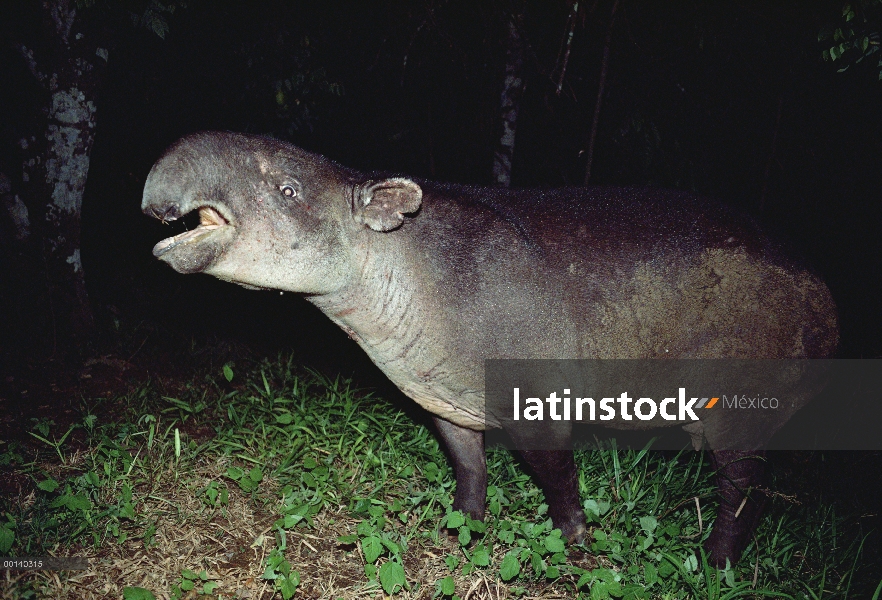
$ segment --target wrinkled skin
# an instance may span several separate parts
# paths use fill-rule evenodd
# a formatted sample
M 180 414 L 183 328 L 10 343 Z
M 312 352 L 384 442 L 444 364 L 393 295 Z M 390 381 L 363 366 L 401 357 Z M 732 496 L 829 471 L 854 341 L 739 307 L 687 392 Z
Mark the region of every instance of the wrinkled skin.
M 583 188 L 514 191 L 444 185 L 401 177 L 373 179 L 282 142 L 248 135 L 215 132 L 191 135 L 174 144 L 153 167 L 145 185 L 142 210 L 167 222 L 199 209 L 202 224 L 195 230 L 158 243 L 153 253 L 181 273 L 201 272 L 251 288 L 281 290 L 303 294 L 355 340 L 402 391 L 435 415 L 438 431 L 448 447 L 458 478 L 455 507 L 483 519 L 487 484 L 482 432 L 500 423 L 484 410 L 483 360 L 490 358 L 821 358 L 830 356 L 839 342 L 835 305 L 824 283 L 760 231 L 752 221 L 721 206 L 683 193 L 643 189 Z M 780 416 L 742 434 L 745 451 L 714 451 L 721 501 L 720 515 L 706 546 L 715 565 L 737 561 L 761 513 L 764 498 L 756 491 L 765 473 L 760 447 L 793 412 L 780 411 Z M 547 496 L 550 516 L 571 542 L 583 539 L 586 531 L 572 453 L 530 450 L 520 454 Z M 721 426 L 710 418 L 688 428 L 697 446 L 713 447 Z

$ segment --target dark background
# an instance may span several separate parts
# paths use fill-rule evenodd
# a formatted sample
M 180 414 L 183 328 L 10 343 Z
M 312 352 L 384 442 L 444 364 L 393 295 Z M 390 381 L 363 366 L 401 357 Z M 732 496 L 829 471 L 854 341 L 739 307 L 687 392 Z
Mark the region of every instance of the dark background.
M 165 147 L 184 134 L 207 128 L 273 134 L 360 170 L 380 169 L 463 183 L 489 184 L 493 150 L 500 133 L 499 109 L 507 15 L 524 5 L 525 88 L 518 125 L 512 178 L 515 186 L 581 185 L 586 150 L 611 2 L 595 2 L 577 25 L 561 95 L 555 94 L 568 8 L 565 2 L 297 2 L 274 0 L 263 2 L 191 2 L 168 17 L 169 31 L 164 40 L 146 28 L 114 23 L 116 41 L 100 96 L 96 138 L 83 207 L 82 254 L 89 294 L 101 327 L 115 319 L 147 320 L 172 330 L 269 341 L 284 346 L 319 343 L 333 335 L 333 346 L 348 344 L 329 325 L 305 326 L 316 316 L 297 299 L 243 291 L 202 277 L 180 277 L 153 259 L 149 248 L 169 231 L 139 212 L 140 194 L 147 171 Z M 872 58 L 841 73 L 820 58 L 819 30 L 842 17 L 838 2 L 622 3 L 616 18 L 591 182 L 688 188 L 746 209 L 789 236 L 826 278 L 840 307 L 843 357 L 880 356 L 880 329 L 882 142 L 879 111 L 882 90 Z M 16 139 L 31 133 L 28 119 L 41 98 L 19 55 L 4 49 L 2 167 L 14 175 Z M 111 11 L 99 3 L 89 9 L 111 18 Z M 25 10 L 18 17 L 24 24 L 35 17 Z M 280 85 L 286 106 L 276 102 Z

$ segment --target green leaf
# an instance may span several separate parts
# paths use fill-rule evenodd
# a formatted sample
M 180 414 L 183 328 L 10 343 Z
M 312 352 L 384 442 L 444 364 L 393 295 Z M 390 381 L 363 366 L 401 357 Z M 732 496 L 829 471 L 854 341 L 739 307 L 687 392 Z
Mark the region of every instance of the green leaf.
M 4 524 L 5 525 L 0 525 L 0 554 L 6 555 L 11 548 L 14 541 L 15 536 L 14 532 L 11 528 Z
M 510 551 L 504 557 L 500 566 L 500 576 L 504 581 L 508 581 L 517 576 L 520 572 L 520 564 L 516 556 L 517 552 L 515 551 Z
M 289 576 L 283 578 L 276 582 L 284 599 L 288 600 L 293 597 L 300 582 L 299 572 L 295 571 L 292 571 Z
M 379 579 L 384 591 L 388 594 L 392 594 L 399 585 L 402 589 L 406 582 L 404 569 L 399 563 L 392 561 L 388 561 L 381 566 L 379 570 Z
M 251 480 L 256 483 L 260 482 L 263 478 L 263 474 L 260 468 L 255 466 L 250 470 L 248 475 Z
M 665 579 L 672 575 L 676 571 L 676 567 L 668 560 L 664 560 L 660 565 L 658 571 L 658 575 L 662 578 L 660 579 Z
M 446 577 L 438 581 L 438 589 L 441 595 L 450 596 L 454 594 L 455 590 L 455 582 L 451 576 L 446 576 Z
M 58 498 L 49 505 L 54 508 L 63 506 L 72 510 L 82 510 L 87 511 L 92 508 L 92 504 L 88 497 L 84 495 L 67 495 L 67 494 Z
M 607 589 L 609 594 L 614 597 L 621 597 L 624 595 L 624 591 L 622 590 L 621 585 L 618 581 L 614 581 L 607 584 Z
M 388 539 L 384 536 L 382 540 L 383 545 L 389 550 L 390 555 L 396 555 L 401 553 L 400 547 L 394 542 Z
M 542 573 L 545 567 L 544 562 L 540 554 L 536 552 L 532 552 L 530 556 L 531 564 L 533 570 L 537 575 Z
M 366 537 L 370 537 L 374 533 L 375 529 L 372 523 L 368 520 L 364 520 L 359 523 L 356 529 L 359 536 Z
M 599 582 L 591 587 L 590 594 L 590 598 L 593 600 L 607 600 L 610 596 L 608 588 L 609 584 L 605 582 Z
M 339 536 L 337 539 L 338 543 L 345 545 L 353 544 L 358 541 L 358 535 L 347 535 L 345 536 Z
M 157 600 L 154 594 L 148 590 L 140 587 L 124 587 L 123 592 L 123 600 Z
M 468 527 L 471 532 L 480 533 L 484 533 L 486 530 L 486 524 L 482 521 L 471 518 L 467 516 L 466 519 Z
M 239 467 L 232 466 L 228 468 L 226 473 L 228 477 L 234 480 L 238 480 L 242 478 L 245 472 Z
M 458 511 L 453 511 L 448 515 L 447 520 L 447 527 L 453 529 L 458 528 L 465 524 L 465 517 L 462 512 Z
M 499 516 L 500 512 L 501 512 L 501 508 L 500 504 L 498 500 L 494 498 L 489 504 L 489 512 L 495 516 Z
M 603 516 L 610 508 L 612 504 L 608 501 L 600 501 L 589 499 L 583 503 L 583 507 L 587 510 L 593 513 L 597 516 Z
M 278 550 L 274 550 L 270 556 L 268 568 L 271 568 L 272 573 L 270 579 L 277 579 L 281 577 L 287 577 L 291 572 L 291 565 Z
M 157 529 L 155 523 L 146 528 L 142 537 L 146 548 L 152 545 L 156 534 Z
M 468 526 L 461 526 L 458 530 L 458 541 L 461 546 L 466 546 L 470 543 L 471 539 L 471 532 Z
M 383 545 L 380 539 L 374 536 L 370 536 L 362 540 L 362 550 L 364 554 L 366 563 L 373 564 L 383 552 Z
M 59 487 L 59 483 L 51 478 L 45 480 L 38 483 L 37 486 L 40 489 L 47 492 L 53 492 Z
M 640 525 L 643 530 L 648 534 L 652 534 L 655 530 L 657 528 L 658 522 L 656 518 L 652 516 L 645 516 L 639 518 Z
M 690 554 L 683 563 L 683 567 L 689 572 L 693 572 L 697 571 L 698 567 L 698 560 L 694 554 Z
M 450 571 L 454 571 L 460 563 L 460 558 L 449 553 L 444 559 L 444 561 Z
M 295 526 L 304 519 L 303 515 L 297 514 L 286 514 L 283 519 L 283 525 L 285 529 L 289 529 Z
M 488 566 L 490 563 L 490 556 L 487 550 L 483 548 L 475 550 L 471 558 L 471 562 L 477 566 Z
M 548 535 L 544 541 L 544 545 L 547 550 L 552 553 L 559 552 L 563 552 L 565 548 L 564 541 L 560 538 L 560 534 L 559 530 L 554 530 L 557 532 Z
M 440 470 L 438 466 L 433 462 L 429 462 L 424 465 L 422 470 L 424 475 L 428 481 L 433 482 L 440 482 L 441 476 Z
M 228 382 L 231 382 L 234 376 L 233 370 L 232 369 L 229 364 L 225 364 L 223 367 L 223 374 L 225 378 Z

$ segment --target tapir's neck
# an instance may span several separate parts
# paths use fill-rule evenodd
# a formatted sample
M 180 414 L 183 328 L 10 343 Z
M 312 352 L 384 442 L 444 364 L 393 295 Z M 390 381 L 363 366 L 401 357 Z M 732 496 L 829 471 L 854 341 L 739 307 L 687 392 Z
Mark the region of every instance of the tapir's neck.
M 367 248 L 365 254 L 359 256 L 360 271 L 346 287 L 329 294 L 310 296 L 310 300 L 354 339 L 364 345 L 370 354 L 379 353 L 388 361 L 406 355 L 406 347 L 421 337 L 420 321 L 428 315 L 422 314 L 429 308 L 417 300 L 420 293 L 403 265 L 388 264 Z
M 310 296 L 309 300 L 355 340 L 375 347 L 383 345 L 384 340 L 394 341 L 409 339 L 412 335 L 407 317 L 411 306 L 415 303 L 416 290 L 406 274 L 408 253 L 401 242 L 395 239 L 377 241 L 368 236 L 362 243 L 355 246 L 353 254 L 353 274 L 346 285 L 332 293 Z
M 404 392 L 433 413 L 465 426 L 480 428 L 483 422 L 483 382 L 463 379 L 468 373 L 482 373 L 481 368 L 464 369 L 463 356 L 451 352 L 442 333 L 450 328 L 439 300 L 432 292 L 432 286 L 415 265 L 419 263 L 419 257 L 405 241 L 389 237 L 382 247 L 367 245 L 358 248 L 359 271 L 350 284 L 334 293 L 309 297 L 310 301 L 359 343 L 376 365 Z M 463 395 L 475 397 L 464 401 Z

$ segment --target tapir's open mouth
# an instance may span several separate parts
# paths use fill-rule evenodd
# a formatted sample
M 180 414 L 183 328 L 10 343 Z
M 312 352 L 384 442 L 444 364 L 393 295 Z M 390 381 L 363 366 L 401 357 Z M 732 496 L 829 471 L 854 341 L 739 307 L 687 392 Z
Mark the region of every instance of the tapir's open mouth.
M 194 229 L 186 231 L 183 233 L 164 239 L 156 244 L 153 249 L 154 256 L 159 257 L 176 247 L 182 244 L 188 244 L 200 241 L 220 229 L 230 226 L 229 221 L 215 209 L 207 206 L 198 208 L 199 223 Z

